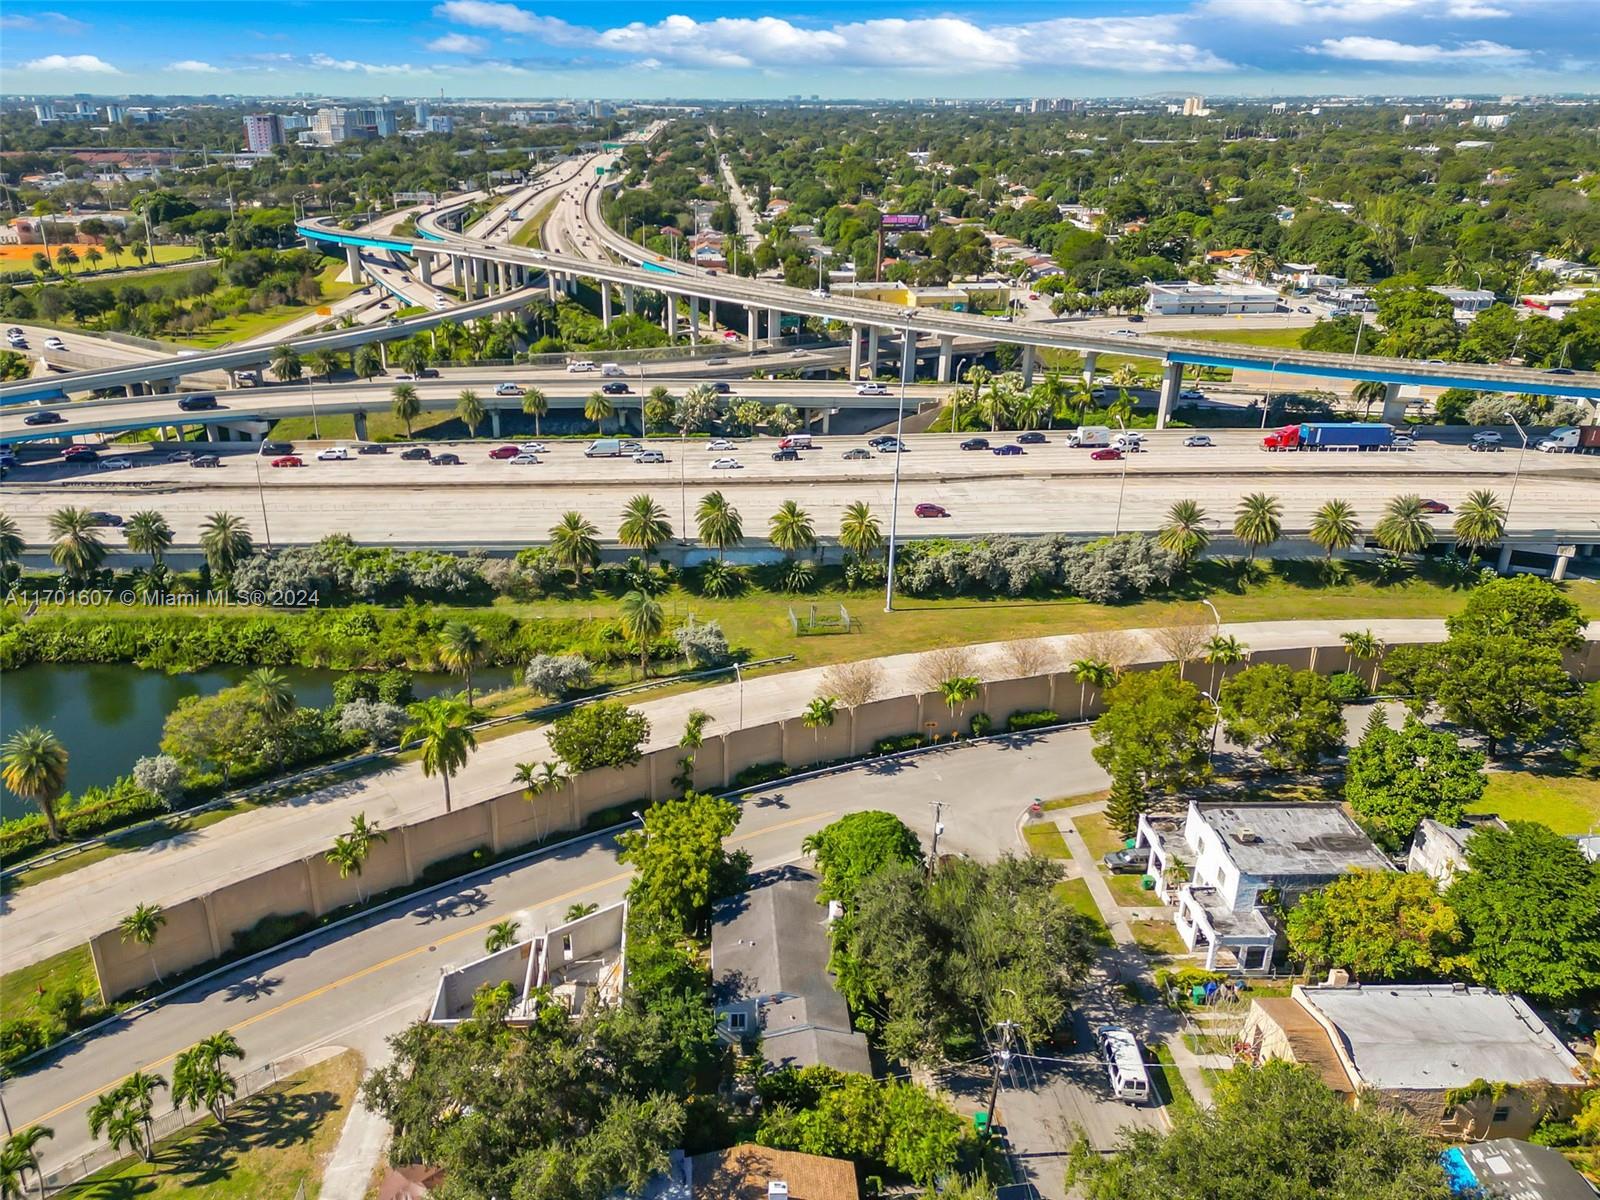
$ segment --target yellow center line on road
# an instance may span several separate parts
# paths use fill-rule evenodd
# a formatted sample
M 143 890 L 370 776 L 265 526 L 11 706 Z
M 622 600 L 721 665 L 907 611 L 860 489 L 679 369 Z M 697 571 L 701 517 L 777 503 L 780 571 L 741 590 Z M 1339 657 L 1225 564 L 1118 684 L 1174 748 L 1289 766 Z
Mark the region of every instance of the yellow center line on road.
M 431 951 L 440 946 L 480 931 L 496 923 L 501 918 L 487 918 L 388 958 L 314 989 L 302 995 L 228 1026 L 231 1031 L 237 1031 L 280 1014 L 399 963 Z M 540 908 L 558 904 L 599 888 L 630 878 L 633 872 L 626 871 L 595 881 L 524 907 Z M 727 840 L 731 845 L 835 815 L 833 809 L 749 832 Z M 24 1126 L 41 1124 L 93 1099 L 118 1081 L 114 1081 L 62 1104 L 37 1118 L 21 1122 Z M 173 1061 L 178 1051 L 141 1066 L 138 1071 L 151 1072 Z

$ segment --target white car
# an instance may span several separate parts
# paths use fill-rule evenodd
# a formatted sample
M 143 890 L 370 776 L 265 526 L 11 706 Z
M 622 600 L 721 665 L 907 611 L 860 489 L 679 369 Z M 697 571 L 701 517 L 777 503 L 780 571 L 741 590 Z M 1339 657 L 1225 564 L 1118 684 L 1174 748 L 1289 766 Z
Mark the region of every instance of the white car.
M 318 452 L 316 459 L 323 461 L 348 461 L 351 457 L 349 450 L 344 447 L 329 447 Z
M 736 444 L 732 441 L 725 438 L 716 438 L 709 441 L 706 447 L 708 451 L 727 451 L 736 449 Z
M 568 373 L 584 373 L 597 371 L 599 368 L 597 364 L 591 361 L 581 360 L 567 363 L 565 369 Z
M 133 465 L 131 459 L 124 457 L 100 459 L 96 465 L 98 470 L 107 471 L 129 469 Z
M 1214 446 L 1214 442 L 1209 436 L 1204 434 L 1195 434 L 1185 437 L 1183 444 L 1186 447 L 1210 447 Z
M 810 294 L 815 298 L 822 299 L 831 299 L 831 294 L 828 290 L 821 288 L 812 289 Z
M 1476 433 L 1472 436 L 1472 442 L 1483 444 L 1500 444 L 1503 440 L 1502 434 L 1497 431 L 1489 430 L 1484 430 Z
M 880 383 L 863 383 L 856 386 L 855 393 L 860 396 L 881 396 L 890 394 L 889 388 Z
M 444 310 L 451 307 L 451 302 L 447 297 L 441 296 L 437 296 L 435 300 L 434 306 L 436 310 Z
M 50 336 L 45 339 L 44 344 L 45 348 L 58 351 L 64 351 L 68 348 L 62 339 L 56 336 Z
M 1136 331 L 1124 328 L 1112 330 L 1113 336 L 1126 337 L 1135 337 L 1139 336 Z
M 1198 389 L 1185 389 L 1179 392 L 1179 399 L 1187 401 L 1202 401 L 1206 398 L 1204 392 Z
M 508 460 L 514 464 L 538 464 L 541 460 L 533 453 L 523 450 Z
M 1396 434 L 1391 443 L 1392 447 L 1398 449 L 1410 449 L 1416 446 L 1415 440 L 1412 436 L 1405 434 Z
M 536 455 L 548 453 L 548 448 L 544 443 L 540 442 L 525 443 L 519 447 L 519 451 L 525 454 Z
M 722 457 L 713 461 L 710 469 L 717 470 L 742 469 L 742 465 L 736 459 L 729 457 Z
M 496 385 L 493 393 L 497 396 L 519 396 L 523 394 L 523 389 L 517 384 L 510 382 L 503 382 Z
M 636 463 L 664 463 L 667 459 L 661 450 L 647 449 L 636 452 L 631 460 Z

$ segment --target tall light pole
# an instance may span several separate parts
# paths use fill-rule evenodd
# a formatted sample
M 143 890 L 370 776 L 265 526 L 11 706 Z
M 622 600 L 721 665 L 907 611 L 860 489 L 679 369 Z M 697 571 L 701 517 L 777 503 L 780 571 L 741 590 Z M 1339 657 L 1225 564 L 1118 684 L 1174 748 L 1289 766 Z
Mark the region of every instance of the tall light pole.
M 261 476 L 260 456 L 258 452 L 255 458 L 255 469 L 259 503 L 263 520 L 263 531 L 268 551 L 272 551 L 272 545 L 264 494 L 264 488 Z
M 1124 446 L 1121 455 L 1123 464 L 1119 486 L 1118 499 L 1113 537 L 1120 535 L 1120 521 L 1122 512 L 1128 468 L 1131 455 L 1130 443 L 1126 437 L 1127 429 L 1125 423 L 1119 414 L 1115 418 L 1122 431 Z
M 744 724 L 744 682 L 742 674 L 742 663 L 735 662 L 733 666 L 738 684 L 738 695 L 739 709 L 738 728 L 742 731 Z
M 905 451 L 902 439 L 908 372 L 914 369 L 914 356 L 905 351 L 903 341 L 900 388 L 895 437 L 896 444 L 891 503 L 891 523 L 888 549 L 885 612 L 893 612 L 894 586 L 894 575 L 897 551 L 897 534 L 898 500 L 901 471 L 901 460 Z M 909 327 L 903 331 L 903 337 L 908 340 L 912 336 Z
M 1222 628 L 1222 620 L 1216 606 L 1207 598 L 1202 597 L 1201 601 L 1211 612 L 1213 616 L 1218 634 L 1220 635 Z
M 1521 447 L 1506 507 L 1505 528 L 1509 536 L 1510 522 L 1515 495 L 1529 440 L 1527 434 L 1513 413 L 1509 412 L 1504 413 L 1505 418 L 1511 421 L 1521 440 Z

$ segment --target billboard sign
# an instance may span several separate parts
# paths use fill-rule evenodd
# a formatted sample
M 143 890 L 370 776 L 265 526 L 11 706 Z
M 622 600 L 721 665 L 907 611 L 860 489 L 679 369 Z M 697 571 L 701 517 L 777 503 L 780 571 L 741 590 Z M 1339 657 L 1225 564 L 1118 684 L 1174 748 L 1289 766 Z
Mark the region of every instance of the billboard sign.
M 925 230 L 927 226 L 926 219 L 922 214 L 885 214 L 881 217 L 883 230 L 895 232 L 916 231 Z

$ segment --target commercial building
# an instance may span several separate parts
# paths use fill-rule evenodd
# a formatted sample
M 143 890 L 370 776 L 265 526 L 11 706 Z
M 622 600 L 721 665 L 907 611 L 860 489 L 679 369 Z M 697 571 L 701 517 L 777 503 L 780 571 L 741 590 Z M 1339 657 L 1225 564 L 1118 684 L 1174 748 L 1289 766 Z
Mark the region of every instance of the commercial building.
M 1184 100 L 1182 108 L 1182 115 L 1188 117 L 1197 117 L 1209 115 L 1210 111 L 1206 106 L 1204 98 L 1200 96 L 1189 96 Z
M 423 126 L 428 133 L 450 134 L 454 132 L 454 118 L 447 115 L 431 115 L 426 121 Z
M 1375 1103 L 1410 1116 L 1434 1137 L 1452 1140 L 1527 1136 L 1547 1115 L 1560 1119 L 1572 1113 L 1586 1084 L 1578 1059 L 1521 998 L 1461 984 L 1353 985 L 1338 981 L 1312 987 L 1295 986 L 1290 996 L 1254 999 L 1239 1038 L 1247 1057 L 1258 1062 L 1277 1058 L 1314 1067 L 1327 1085 L 1354 1104 Z
M 1151 314 L 1172 315 L 1209 315 L 1274 313 L 1283 303 L 1275 290 L 1266 287 L 1243 285 L 1230 287 L 1194 284 L 1184 281 L 1147 283 L 1149 295 L 1145 310 Z
M 1484 289 L 1457 288 L 1443 285 L 1435 285 L 1429 289 L 1449 299 L 1452 305 L 1454 320 L 1462 322 L 1469 321 L 1480 312 L 1492 306 L 1496 300 L 1494 292 Z
M 259 154 L 268 153 L 284 142 L 282 122 L 277 114 L 266 113 L 246 115 L 243 119 L 244 132 L 247 148 L 250 152 Z
M 420 128 L 427 128 L 431 112 L 430 104 L 426 100 L 417 102 L 414 106 L 414 117 L 416 125 Z
M 1511 114 L 1485 114 L 1472 117 L 1472 126 L 1476 128 L 1495 129 L 1502 129 L 1509 125 L 1511 118 Z

